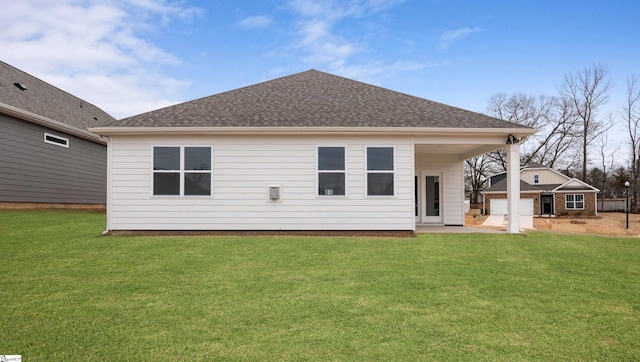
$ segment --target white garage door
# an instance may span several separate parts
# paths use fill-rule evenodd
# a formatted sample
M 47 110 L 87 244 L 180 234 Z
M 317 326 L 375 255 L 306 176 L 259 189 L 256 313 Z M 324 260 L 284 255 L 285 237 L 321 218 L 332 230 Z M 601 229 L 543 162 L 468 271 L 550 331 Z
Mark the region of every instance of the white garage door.
M 490 203 L 490 215 L 507 215 L 507 199 L 492 199 Z M 520 199 L 520 216 L 533 216 L 534 212 L 533 199 Z

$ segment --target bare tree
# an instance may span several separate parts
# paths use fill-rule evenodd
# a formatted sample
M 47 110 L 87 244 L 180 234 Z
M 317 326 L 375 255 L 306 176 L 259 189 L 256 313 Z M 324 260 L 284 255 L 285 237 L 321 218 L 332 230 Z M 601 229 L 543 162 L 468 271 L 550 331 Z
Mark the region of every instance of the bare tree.
M 582 149 L 582 168 L 581 179 L 585 182 L 587 174 L 588 152 L 589 146 L 599 135 L 608 131 L 612 126 L 611 117 L 607 120 L 600 118 L 598 112 L 601 108 L 608 100 L 608 92 L 611 86 L 608 74 L 608 69 L 602 65 L 597 64 L 584 69 L 576 73 L 569 73 L 565 74 L 560 90 L 561 96 L 571 104 L 575 113 L 580 123 L 580 141 Z
M 594 173 L 592 169 L 590 180 L 588 182 L 601 190 L 599 194 L 602 203 L 604 203 L 604 197 L 612 193 L 609 189 L 609 174 L 614 167 L 615 163 L 615 155 L 619 149 L 619 146 L 612 150 L 608 146 L 609 141 L 607 133 L 602 133 L 596 138 L 595 142 L 598 147 L 598 154 L 601 168 L 595 168 L 600 172 Z
M 640 90 L 635 76 L 630 76 L 627 80 L 627 101 L 624 107 L 624 116 L 627 130 L 629 135 L 631 160 L 630 161 L 630 170 L 631 178 L 630 182 L 631 212 L 637 212 L 638 194 L 638 175 L 640 164 Z
M 576 152 L 575 153 L 577 134 L 577 118 L 573 112 L 570 104 L 562 99 L 558 99 L 554 112 L 554 121 L 545 129 L 540 132 L 539 150 L 537 152 L 539 155 L 537 162 L 545 165 L 549 167 L 566 170 L 574 167 L 577 161 Z
M 492 171 L 490 166 L 491 164 L 489 157 L 485 154 L 468 159 L 465 162 L 465 169 L 468 183 L 471 188 L 472 193 L 470 203 L 473 204 L 479 204 L 479 193 L 482 187 L 487 180 L 490 172 Z
M 525 165 L 534 162 L 540 163 L 550 167 L 568 167 L 575 163 L 574 152 L 567 152 L 576 145 L 577 118 L 573 112 L 573 108 L 571 104 L 556 97 L 551 97 L 542 95 L 537 97 L 526 95 L 522 93 L 517 93 L 511 96 L 502 93 L 491 96 L 487 110 L 489 114 L 502 119 L 535 128 L 539 130 L 537 134 L 529 137 L 527 141 L 521 148 L 521 164 Z M 488 155 L 502 170 L 506 170 L 506 154 L 504 150 L 498 150 Z

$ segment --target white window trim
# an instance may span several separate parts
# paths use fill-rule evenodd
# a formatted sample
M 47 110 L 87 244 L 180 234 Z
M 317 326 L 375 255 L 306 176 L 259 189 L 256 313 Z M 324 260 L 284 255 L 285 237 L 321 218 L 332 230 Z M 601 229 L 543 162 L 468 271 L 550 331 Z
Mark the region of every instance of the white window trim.
M 539 184 L 540 182 L 539 178 L 539 174 L 534 174 L 533 177 L 533 183 L 535 184 Z
M 584 194 L 565 194 L 565 209 L 568 210 L 584 210 L 585 208 L 585 199 Z M 582 202 L 582 207 L 580 208 L 576 207 L 577 202 Z M 582 197 L 582 201 L 577 201 L 576 198 L 578 195 Z M 574 207 L 570 208 L 568 205 L 570 202 L 573 203 Z M 573 201 L 568 201 L 569 196 L 573 196 Z
M 396 147 L 391 145 L 365 145 L 364 152 L 364 173 L 365 185 L 364 196 L 374 198 L 395 198 L 397 194 L 397 179 L 396 181 L 397 158 Z M 378 170 L 368 171 L 368 148 L 391 148 L 393 152 L 393 170 Z M 393 195 L 368 195 L 368 174 L 371 173 L 393 173 Z
M 43 138 L 45 143 L 54 145 L 66 148 L 69 148 L 69 139 L 65 137 L 63 137 L 49 133 L 45 132 Z M 47 137 L 51 138 L 55 138 L 64 141 L 64 144 L 48 140 Z
M 347 169 L 348 151 L 346 145 L 317 145 L 316 148 L 316 188 L 315 186 L 316 193 L 316 197 L 321 198 L 346 198 L 348 194 L 348 176 Z M 319 149 L 325 147 L 340 147 L 344 148 L 344 160 L 345 170 L 319 170 Z M 344 184 L 345 191 L 345 195 L 325 195 L 319 194 L 319 177 L 320 173 L 337 173 L 340 172 L 344 173 L 345 185 Z
M 150 180 L 150 195 L 154 198 L 209 198 L 213 197 L 214 191 L 213 187 L 214 181 L 214 176 L 213 172 L 214 164 L 214 147 L 211 145 L 152 145 L 150 153 L 151 157 L 151 162 L 150 167 L 151 171 Z M 194 147 L 206 147 L 210 148 L 211 166 L 211 170 L 184 170 L 184 150 L 185 148 Z M 180 170 L 154 170 L 154 147 L 171 147 L 180 148 Z M 184 195 L 184 174 L 187 173 L 210 173 L 210 195 Z M 154 195 L 154 173 L 179 173 L 179 195 Z

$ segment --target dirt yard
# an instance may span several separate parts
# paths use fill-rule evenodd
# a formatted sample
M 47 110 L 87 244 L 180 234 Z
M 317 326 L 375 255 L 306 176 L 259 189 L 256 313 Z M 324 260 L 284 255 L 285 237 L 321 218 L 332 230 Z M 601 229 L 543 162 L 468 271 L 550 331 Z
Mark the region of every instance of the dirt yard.
M 629 214 L 629 229 L 626 229 L 626 213 L 601 213 L 596 217 L 569 218 L 567 217 L 558 218 L 534 217 L 534 229 L 541 230 L 568 233 L 599 234 L 608 235 L 633 236 L 640 236 L 640 214 Z M 481 220 L 479 216 L 479 210 L 471 210 L 467 213 L 465 222 L 467 226 L 480 227 L 484 227 L 482 224 L 484 218 Z

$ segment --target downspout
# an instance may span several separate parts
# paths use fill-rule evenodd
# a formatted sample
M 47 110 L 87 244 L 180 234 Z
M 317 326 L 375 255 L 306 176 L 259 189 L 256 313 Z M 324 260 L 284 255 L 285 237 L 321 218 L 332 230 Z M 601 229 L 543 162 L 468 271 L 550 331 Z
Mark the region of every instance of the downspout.
M 106 236 L 110 234 L 111 230 L 111 221 L 112 199 L 112 193 L 111 189 L 112 179 L 112 152 L 111 141 L 110 137 L 106 136 L 101 136 L 101 138 L 105 140 L 107 145 L 107 178 L 106 213 L 106 228 L 101 234 L 102 236 Z

